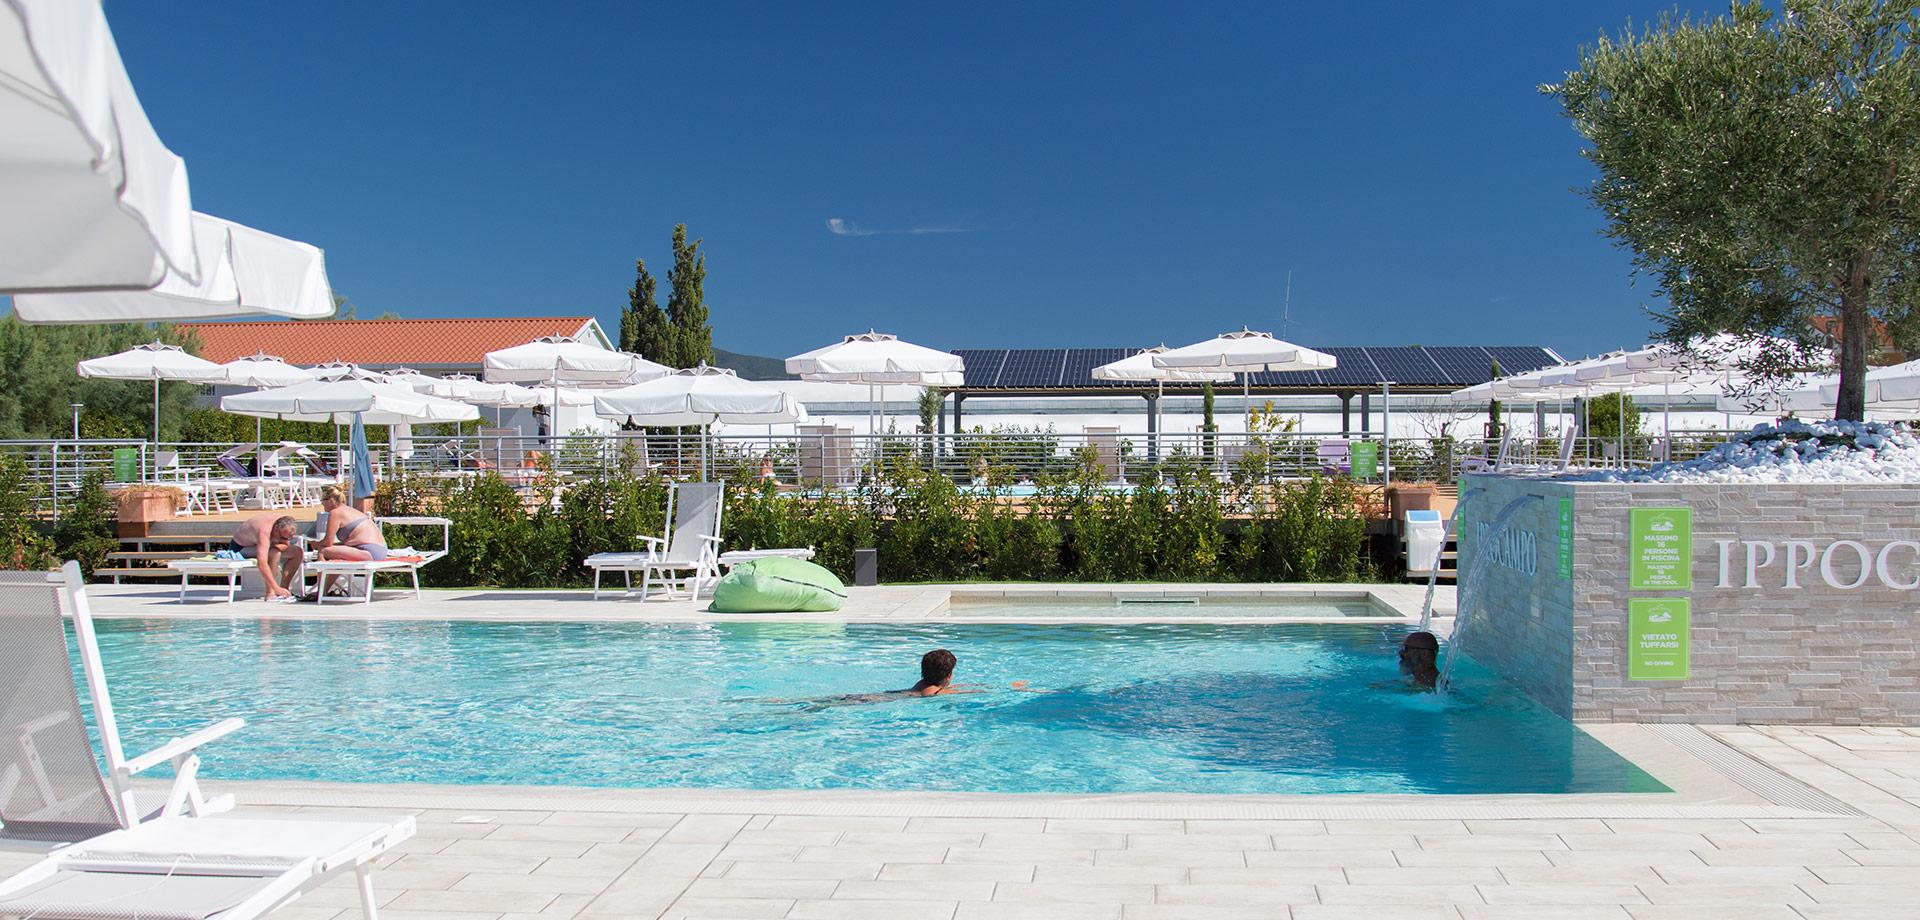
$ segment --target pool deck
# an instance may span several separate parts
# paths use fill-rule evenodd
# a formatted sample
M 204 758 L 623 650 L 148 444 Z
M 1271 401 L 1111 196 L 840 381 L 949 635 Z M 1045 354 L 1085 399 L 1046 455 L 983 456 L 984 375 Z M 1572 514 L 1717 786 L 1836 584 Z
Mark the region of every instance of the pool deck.
M 162 584 L 90 585 L 88 591 L 96 617 L 177 617 L 232 618 L 559 621 L 701 620 L 867 621 L 963 618 L 971 622 L 998 619 L 953 613 L 950 601 L 979 604 L 1048 602 L 1081 603 L 1115 599 L 1197 599 L 1205 603 L 1254 603 L 1292 599 L 1370 601 L 1384 619 L 1417 620 L 1424 602 L 1426 586 L 1410 584 L 1130 584 L 1108 585 L 1042 584 L 931 584 L 851 588 L 842 610 L 832 613 L 774 614 L 715 614 L 706 610 L 708 601 L 652 599 L 644 603 L 611 590 L 598 601 L 586 590 L 429 589 L 416 602 L 409 591 L 384 586 L 373 603 L 275 604 L 256 599 L 225 603 L 224 587 L 195 582 L 181 604 L 177 581 Z M 1454 587 L 1442 584 L 1435 589 L 1435 617 L 1450 619 L 1454 608 Z M 1125 622 L 1190 621 L 1196 617 L 1177 612 L 1162 616 L 1125 616 Z M 1214 622 L 1241 622 L 1247 618 L 1209 617 Z M 1353 617 L 1318 619 L 1322 622 L 1352 622 Z M 1046 622 L 1069 622 L 1073 619 L 1048 617 Z
M 214 791 L 236 793 L 244 810 L 322 814 L 413 813 L 420 830 L 375 877 L 385 920 L 556 920 L 560 918 L 1013 918 L 1369 920 L 1543 918 L 1626 920 L 1809 920 L 1920 917 L 1920 728 L 1718 726 L 1709 728 L 1601 724 L 1585 728 L 1677 790 L 1671 794 L 1526 796 L 1316 796 L 1012 795 L 839 791 L 632 790 L 550 787 L 400 786 L 206 780 Z M 397 597 L 367 605 L 170 604 L 165 589 L 108 586 L 94 592 L 100 616 L 235 616 L 530 619 L 707 619 L 692 603 L 592 602 L 564 592 L 430 592 L 422 604 Z M 857 589 L 841 619 L 945 618 L 946 587 Z M 343 880 L 274 915 L 282 920 L 341 920 L 359 916 L 350 881 Z M 1417 612 L 1421 588 L 1387 588 L 1386 604 Z M 31 857 L 0 851 L 0 870 L 12 871 Z

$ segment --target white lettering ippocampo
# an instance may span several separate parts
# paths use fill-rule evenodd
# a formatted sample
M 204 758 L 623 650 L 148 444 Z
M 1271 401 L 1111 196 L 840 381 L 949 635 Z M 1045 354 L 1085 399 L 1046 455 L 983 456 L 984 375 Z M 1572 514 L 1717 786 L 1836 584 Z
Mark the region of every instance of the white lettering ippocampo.
M 1717 548 L 1718 569 L 1717 588 L 1736 588 L 1733 578 L 1734 546 L 1744 545 L 1744 580 L 1738 587 L 1762 590 L 1761 571 L 1770 567 L 1780 558 L 1779 546 L 1786 547 L 1777 587 L 1784 590 L 1803 589 L 1802 572 L 1817 567 L 1820 581 L 1829 587 L 1842 590 L 1860 589 L 1873 579 L 1888 588 L 1905 591 L 1920 590 L 1920 541 L 1904 540 L 1890 541 L 1875 551 L 1865 543 L 1857 540 L 1839 540 L 1828 543 L 1823 550 L 1814 541 L 1798 539 L 1775 541 L 1715 540 Z M 1909 557 L 1903 562 L 1905 579 L 1895 569 L 1895 551 L 1904 551 Z M 1857 571 L 1849 581 L 1843 577 L 1851 565 L 1857 565 Z

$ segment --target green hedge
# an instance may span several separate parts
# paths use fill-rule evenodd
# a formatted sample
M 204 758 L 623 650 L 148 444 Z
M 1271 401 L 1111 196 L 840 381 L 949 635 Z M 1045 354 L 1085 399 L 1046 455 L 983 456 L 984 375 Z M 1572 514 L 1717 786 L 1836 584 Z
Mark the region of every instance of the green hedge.
M 113 531 L 114 504 L 99 473 L 88 475 L 74 498 L 62 504 L 57 519 L 41 514 L 34 505 L 44 491 L 21 458 L 10 454 L 0 454 L 0 568 L 15 570 L 53 569 L 62 560 L 77 560 L 88 577 L 104 562 L 107 554 L 119 545 Z
M 909 453 L 889 460 L 884 470 L 855 489 L 822 493 L 785 491 L 745 475 L 729 484 L 723 521 L 725 548 L 814 546 L 818 562 L 850 581 L 855 548 L 877 547 L 882 581 L 1135 581 L 1350 582 L 1373 577 L 1365 552 L 1365 520 L 1353 487 L 1342 479 L 1322 479 L 1269 483 L 1242 472 L 1223 482 L 1198 465 L 1173 462 L 1159 467 L 1153 480 L 1124 493 L 1102 487 L 1103 473 L 1089 455 L 1064 474 L 1037 476 L 1032 495 L 1013 496 L 1007 487 L 964 488 Z M 582 560 L 594 552 L 638 549 L 637 535 L 662 533 L 667 481 L 615 472 L 571 481 L 561 491 L 547 479 L 524 494 L 492 472 L 464 480 L 404 479 L 383 483 L 377 502 L 381 514 L 441 514 L 454 520 L 452 553 L 421 572 L 424 583 L 445 586 L 568 587 L 589 582 Z M 394 536 L 395 541 L 438 539 L 424 532 Z

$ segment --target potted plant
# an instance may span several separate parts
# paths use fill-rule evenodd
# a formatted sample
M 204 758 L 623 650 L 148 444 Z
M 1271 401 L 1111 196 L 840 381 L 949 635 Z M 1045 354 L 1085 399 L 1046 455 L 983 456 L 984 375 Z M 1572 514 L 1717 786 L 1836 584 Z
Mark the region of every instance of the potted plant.
M 1387 491 L 1388 515 L 1394 521 L 1401 521 L 1408 510 L 1431 510 L 1437 491 L 1437 485 L 1428 481 L 1414 483 L 1397 483 L 1389 487 Z
M 177 488 L 142 483 L 115 492 L 117 531 L 121 536 L 145 536 L 151 523 L 173 519 L 176 509 L 184 504 L 185 494 Z

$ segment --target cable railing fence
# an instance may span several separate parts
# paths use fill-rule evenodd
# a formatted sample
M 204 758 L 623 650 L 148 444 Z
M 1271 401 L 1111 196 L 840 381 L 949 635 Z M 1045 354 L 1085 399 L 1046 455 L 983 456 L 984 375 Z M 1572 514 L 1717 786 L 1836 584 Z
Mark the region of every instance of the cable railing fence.
M 521 484 L 621 473 L 685 480 L 697 478 L 770 481 L 784 488 L 835 489 L 876 481 L 903 462 L 942 474 L 964 487 L 1026 486 L 1052 478 L 1091 473 L 1118 487 L 1153 479 L 1170 462 L 1212 471 L 1223 479 L 1281 480 L 1333 475 L 1365 482 L 1453 482 L 1465 471 L 1633 468 L 1696 457 L 1729 437 L 1720 431 L 1678 431 L 1669 436 L 1585 437 L 1567 445 L 1557 438 L 1470 439 L 1227 433 L 1124 434 L 1100 428 L 1078 433 L 1017 430 L 947 434 L 857 434 L 826 426 L 806 426 L 797 434 L 723 434 L 703 438 L 696 432 L 618 432 L 596 435 L 532 436 L 505 429 L 411 439 L 407 444 L 373 444 L 368 457 L 380 477 L 461 478 L 493 473 Z M 351 463 L 351 451 L 331 444 L 246 445 L 65 439 L 37 441 L 0 441 L 0 452 L 20 458 L 45 510 L 57 511 L 94 474 L 110 483 L 170 485 L 195 493 L 258 491 L 279 479 L 341 478 Z

